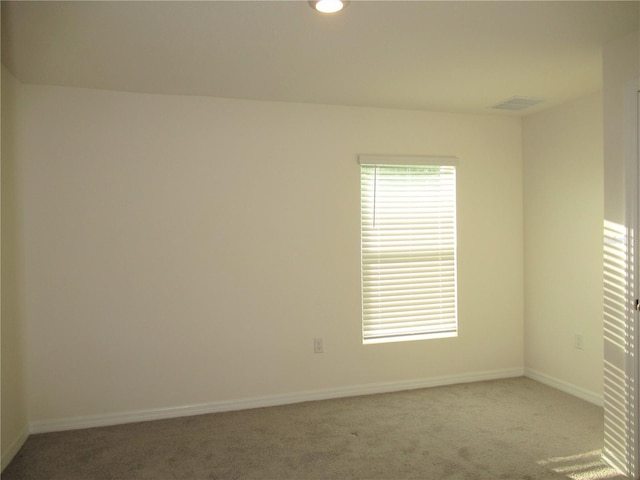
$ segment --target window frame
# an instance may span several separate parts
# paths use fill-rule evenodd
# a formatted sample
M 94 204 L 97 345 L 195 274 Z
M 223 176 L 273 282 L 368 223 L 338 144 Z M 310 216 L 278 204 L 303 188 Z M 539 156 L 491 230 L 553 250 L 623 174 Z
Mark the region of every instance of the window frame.
M 363 344 L 371 344 L 454 337 L 458 336 L 457 251 L 457 179 L 458 157 L 442 156 L 406 156 L 358 155 L 358 162 L 360 166 L 361 236 L 360 240 L 361 254 L 361 314 L 362 340 Z M 382 312 L 385 308 L 389 311 L 397 310 L 395 306 L 390 308 L 385 298 L 386 290 L 378 289 L 384 293 L 374 295 L 370 293 L 370 283 L 375 276 L 379 285 L 384 283 L 384 264 L 378 260 L 378 264 L 371 260 L 374 250 L 378 252 L 387 247 L 371 247 L 372 216 L 376 219 L 376 207 L 371 208 L 371 197 L 375 205 L 382 200 L 376 197 L 375 187 L 370 191 L 365 192 L 365 169 L 375 168 L 375 175 L 384 169 L 397 169 L 404 167 L 410 169 L 425 168 L 424 175 L 432 175 L 425 171 L 431 168 L 439 168 L 440 177 L 437 182 L 432 182 L 435 189 L 425 191 L 425 198 L 438 194 L 448 180 L 448 204 L 442 214 L 447 213 L 450 224 L 447 228 L 447 241 L 437 242 L 437 251 L 448 251 L 451 258 L 446 261 L 440 260 L 433 260 L 434 269 L 440 274 L 411 274 L 411 285 L 417 275 L 421 279 L 417 282 L 421 287 L 432 282 L 435 286 L 443 271 L 453 283 L 442 290 L 443 294 L 430 296 L 433 298 L 420 303 L 410 302 L 420 310 L 436 308 L 430 312 L 429 320 L 421 313 L 423 320 L 418 320 L 416 327 L 397 327 L 402 321 L 396 318 L 389 320 L 390 315 Z M 412 223 L 411 227 L 437 236 L 444 230 L 441 226 L 425 229 L 424 223 Z M 403 261 L 403 267 L 417 260 Z M 367 273 L 377 266 L 375 274 Z M 386 233 L 395 232 L 387 226 Z M 435 313 L 440 303 L 440 314 Z M 372 297 L 384 297 L 381 301 Z M 378 177 L 374 176 L 374 182 L 378 182 Z M 448 309 L 441 308 L 445 303 Z M 425 248 L 419 241 L 419 247 Z M 400 308 L 408 307 L 404 303 Z M 392 175 L 403 175 L 396 172 Z M 389 333 L 384 335 L 385 328 Z M 369 226 L 365 226 L 365 222 L 369 222 Z M 365 294 L 365 287 L 369 292 Z

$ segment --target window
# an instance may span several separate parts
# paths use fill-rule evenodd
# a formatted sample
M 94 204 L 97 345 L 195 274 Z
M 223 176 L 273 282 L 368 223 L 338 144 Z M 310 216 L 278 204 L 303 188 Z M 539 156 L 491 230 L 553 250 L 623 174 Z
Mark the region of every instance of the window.
M 449 157 L 389 157 L 361 155 L 359 161 L 361 168 L 361 246 L 363 343 L 375 343 L 457 336 L 456 277 L 456 159 Z

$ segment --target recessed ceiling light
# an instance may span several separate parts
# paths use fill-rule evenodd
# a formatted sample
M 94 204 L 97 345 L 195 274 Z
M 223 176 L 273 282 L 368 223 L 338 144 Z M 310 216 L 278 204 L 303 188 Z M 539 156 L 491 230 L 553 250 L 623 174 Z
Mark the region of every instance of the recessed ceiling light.
M 338 12 L 346 6 L 347 0 L 309 0 L 309 4 L 316 10 L 322 13 L 334 13 Z

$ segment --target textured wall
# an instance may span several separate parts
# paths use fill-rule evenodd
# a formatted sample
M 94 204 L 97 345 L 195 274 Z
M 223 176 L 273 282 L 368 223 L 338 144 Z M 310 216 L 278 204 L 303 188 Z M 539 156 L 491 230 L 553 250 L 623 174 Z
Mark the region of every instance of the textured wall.
M 233 400 L 308 391 L 523 368 L 522 178 L 520 124 L 519 118 L 463 115 L 150 95 L 25 85 L 22 163 L 24 168 L 26 281 L 29 349 L 29 408 L 32 422 Z M 449 155 L 459 156 L 459 338 L 362 346 L 360 329 L 359 226 L 359 153 Z M 313 354 L 313 337 L 324 337 L 325 354 Z
M 602 240 L 603 206 L 602 95 L 596 94 L 546 111 L 523 118 L 523 144 L 525 279 L 525 364 L 527 368 L 579 389 L 601 399 L 603 386 L 602 308 Z M 575 349 L 575 334 L 583 335 L 583 349 Z
M 1 377 L 2 381 L 1 396 L 1 439 L 2 467 L 6 466 L 26 438 L 28 427 L 26 391 L 26 352 L 24 300 L 24 266 L 23 261 L 21 204 L 20 200 L 18 155 L 16 135 L 18 134 L 19 116 L 20 85 L 14 77 L 2 66 L 2 169 L 1 173 L 2 185 L 2 209 L 1 213 L 2 227 L 2 237 L 1 282 L 2 286 L 1 313 Z

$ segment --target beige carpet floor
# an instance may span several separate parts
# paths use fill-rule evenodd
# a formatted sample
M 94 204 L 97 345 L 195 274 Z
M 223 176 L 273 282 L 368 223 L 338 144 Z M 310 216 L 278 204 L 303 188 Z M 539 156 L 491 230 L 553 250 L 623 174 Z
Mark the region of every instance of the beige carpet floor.
M 599 460 L 603 439 L 603 412 L 601 408 L 526 378 L 514 378 L 385 394 L 303 403 L 292 405 L 56 433 L 32 435 L 2 475 L 2 480 L 103 479 L 133 480 L 144 479 L 369 479 L 498 480 L 569 479 L 578 480 L 623 479 Z

